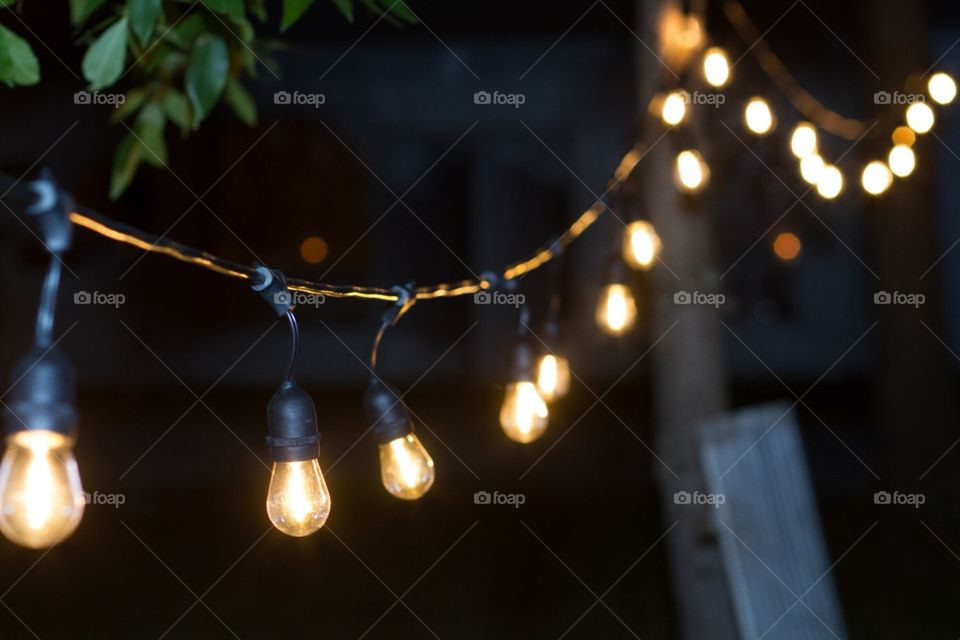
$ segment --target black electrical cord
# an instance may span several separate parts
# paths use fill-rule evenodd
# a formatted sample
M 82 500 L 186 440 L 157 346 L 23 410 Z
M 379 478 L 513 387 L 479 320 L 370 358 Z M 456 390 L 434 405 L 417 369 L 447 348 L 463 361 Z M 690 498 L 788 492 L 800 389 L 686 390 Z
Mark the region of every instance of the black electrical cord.
M 52 344 L 52 335 L 54 323 L 56 300 L 62 269 L 62 262 L 60 256 L 55 253 L 51 253 L 51 258 L 41 293 L 36 322 L 35 339 L 37 346 L 47 348 Z
M 300 348 L 300 335 L 299 326 L 294 313 L 291 309 L 285 313 L 289 323 L 291 334 L 291 352 L 290 359 L 284 380 L 285 383 L 293 382 L 293 378 L 296 364 L 298 359 Z

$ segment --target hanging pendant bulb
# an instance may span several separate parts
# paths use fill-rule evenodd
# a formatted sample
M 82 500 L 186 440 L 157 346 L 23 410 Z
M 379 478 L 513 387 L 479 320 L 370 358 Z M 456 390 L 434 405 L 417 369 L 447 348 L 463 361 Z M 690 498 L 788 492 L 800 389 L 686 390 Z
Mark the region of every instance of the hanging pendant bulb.
M 560 399 L 567 395 L 570 385 L 570 373 L 569 364 L 566 358 L 550 353 L 541 356 L 537 368 L 537 375 L 536 386 L 542 398 L 547 402 Z
M 805 122 L 800 122 L 794 129 L 791 135 L 790 143 L 791 151 L 795 157 L 801 160 L 813 154 L 816 154 L 818 149 L 818 138 L 816 129 L 812 124 Z
M 523 444 L 527 444 L 541 437 L 547 428 L 549 412 L 544 400 L 533 381 L 534 354 L 530 344 L 522 338 L 515 349 L 513 368 L 511 376 L 512 380 L 506 387 L 504 399 L 500 413 L 500 423 L 503 430 L 510 439 Z
M 57 349 L 36 347 L 15 368 L 13 376 L 17 381 L 10 392 L 6 413 L 7 449 L 0 466 L 0 531 L 13 542 L 25 547 L 36 549 L 52 546 L 67 538 L 79 525 L 85 504 L 78 468 L 72 452 L 77 414 L 74 407 L 75 385 L 72 369 Z
M 609 335 L 620 336 L 624 334 L 635 325 L 637 313 L 637 306 L 629 284 L 621 260 L 612 260 L 608 269 L 607 282 L 601 293 L 596 312 L 596 320 L 600 328 Z
M 703 70 L 706 81 L 712 86 L 718 88 L 722 87 L 727 84 L 730 78 L 730 63 L 727 54 L 722 48 L 716 47 L 712 47 L 705 52 L 703 63 Z
M 429 491 L 435 480 L 435 468 L 433 460 L 413 431 L 413 423 L 398 394 L 390 387 L 375 379 L 369 385 L 364 398 L 365 413 L 379 444 L 379 457 L 382 483 L 387 492 L 399 499 L 408 500 L 419 499 Z
M 654 265 L 662 247 L 661 241 L 652 224 L 644 220 L 637 220 L 627 225 L 623 236 L 622 255 L 627 264 L 636 269 L 649 270 Z
M 674 172 L 675 183 L 680 190 L 689 193 L 694 193 L 701 190 L 709 180 L 709 169 L 699 152 L 695 150 L 689 149 L 680 152 L 676 158 Z
M 764 135 L 770 132 L 775 126 L 775 119 L 767 101 L 763 98 L 759 97 L 755 97 L 750 100 L 745 108 L 744 117 L 747 128 L 752 132 L 758 135 Z
M 314 533 L 324 525 L 330 513 L 331 499 L 317 458 L 319 439 L 315 406 L 307 393 L 290 380 L 286 380 L 274 395 L 268 407 L 268 428 L 267 445 L 273 464 L 266 502 L 267 516 L 278 530 L 290 536 L 301 537 Z

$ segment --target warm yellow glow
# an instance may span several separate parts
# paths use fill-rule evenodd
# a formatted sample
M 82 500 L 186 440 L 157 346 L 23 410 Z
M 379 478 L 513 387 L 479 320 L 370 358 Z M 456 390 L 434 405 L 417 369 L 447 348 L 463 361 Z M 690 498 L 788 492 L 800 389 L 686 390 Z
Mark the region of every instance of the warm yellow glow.
M 622 252 L 625 261 L 633 268 L 648 270 L 653 266 L 660 252 L 662 244 L 660 239 L 651 223 L 639 219 L 627 225 L 623 238 Z
M 323 262 L 327 256 L 329 249 L 328 244 L 323 238 L 316 236 L 311 236 L 304 239 L 300 246 L 301 257 L 307 262 L 311 264 L 317 264 Z
M 541 357 L 537 369 L 537 388 L 544 400 L 550 401 L 562 398 L 568 393 L 570 384 L 570 375 L 569 364 L 566 358 L 552 354 L 546 354 Z
M 705 79 L 711 86 L 719 88 L 727 84 L 730 78 L 730 65 L 729 60 L 725 51 L 718 47 L 712 47 L 705 52 L 703 63 L 703 70 Z
M 816 184 L 817 191 L 823 197 L 827 199 L 832 199 L 838 196 L 842 192 L 844 184 L 843 176 L 839 169 L 832 165 L 826 165 L 823 169 Z
M 822 174 L 826 165 L 822 157 L 814 153 L 803 158 L 800 163 L 800 169 L 803 180 L 812 185 L 816 185 Z
M 677 155 L 674 176 L 677 186 L 681 189 L 688 192 L 696 192 L 703 188 L 709 179 L 709 170 L 699 153 L 695 150 L 684 150 Z
M 817 152 L 818 146 L 818 139 L 815 127 L 809 123 L 803 122 L 795 127 L 792 134 L 790 143 L 792 153 L 801 160 L 806 157 Z
M 517 442 L 527 444 L 542 436 L 547 427 L 548 421 L 548 410 L 545 402 L 532 381 L 519 381 L 507 385 L 503 404 L 500 413 L 500 425 L 508 437 Z
M 931 98 L 937 103 L 945 105 L 951 103 L 955 98 L 957 94 L 957 86 L 952 77 L 947 74 L 942 72 L 938 72 L 931 77 L 928 83 L 928 88 Z
M 379 445 L 382 484 L 391 495 L 401 499 L 412 500 L 422 497 L 433 485 L 435 478 L 434 462 L 416 435 L 411 433 Z
M 72 440 L 60 434 L 43 430 L 26 430 L 15 433 L 8 438 L 8 446 L 0 467 L 0 531 L 14 543 L 34 549 L 55 545 L 71 534 L 78 527 L 84 509 L 85 501 L 76 462 L 71 452 Z
M 914 171 L 916 160 L 913 150 L 908 145 L 896 145 L 891 150 L 888 157 L 888 164 L 891 171 L 896 177 L 907 177 Z
M 679 92 L 672 92 L 664 99 L 661 111 L 661 116 L 664 122 L 669 125 L 676 125 L 683 121 L 686 113 L 686 102 L 683 95 Z
M 704 38 L 703 27 L 697 15 L 684 13 L 679 7 L 667 4 L 662 12 L 658 32 L 661 45 L 659 54 L 670 68 L 681 68 L 685 66 L 691 55 L 701 48 Z
M 623 284 L 615 283 L 606 286 L 601 295 L 597 310 L 597 321 L 602 330 L 611 335 L 618 336 L 632 328 L 636 320 L 637 307 L 630 288 Z
M 905 145 L 909 147 L 912 147 L 916 139 L 916 135 L 910 127 L 902 126 L 898 126 L 891 135 L 892 140 L 895 145 Z
M 887 190 L 892 183 L 893 177 L 889 168 L 882 161 L 871 161 L 864 169 L 861 176 L 861 182 L 862 186 L 866 192 L 872 195 L 878 195 Z
M 330 513 L 331 499 L 317 459 L 274 463 L 266 502 L 267 512 L 270 520 L 276 528 L 287 535 L 301 537 L 314 533 L 324 525 Z
M 801 251 L 802 245 L 798 236 L 791 232 L 782 232 L 776 236 L 773 246 L 774 254 L 781 260 L 787 262 L 795 260 L 799 255 Z
M 744 114 L 746 124 L 749 130 L 758 135 L 762 135 L 770 132 L 774 125 L 774 120 L 772 112 L 767 102 L 763 98 L 755 97 L 748 102 Z
M 906 112 L 906 118 L 907 124 L 914 132 L 922 134 L 930 131 L 934 125 L 935 119 L 933 110 L 926 103 L 918 102 L 909 106 Z

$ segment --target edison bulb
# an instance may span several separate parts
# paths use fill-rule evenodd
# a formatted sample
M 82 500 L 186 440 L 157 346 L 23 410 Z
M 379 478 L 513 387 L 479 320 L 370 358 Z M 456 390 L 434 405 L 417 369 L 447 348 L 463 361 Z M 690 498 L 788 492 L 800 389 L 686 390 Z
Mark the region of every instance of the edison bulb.
M 883 162 L 877 161 L 871 161 L 864 169 L 861 176 L 861 183 L 864 190 L 871 195 L 878 195 L 887 190 L 892 183 L 893 176 L 889 168 Z
M 686 101 L 681 92 L 672 92 L 664 99 L 661 111 L 661 117 L 666 124 L 673 126 L 682 122 L 686 114 Z
M 934 112 L 926 103 L 918 102 L 909 106 L 906 112 L 907 125 L 915 132 L 921 134 L 929 132 L 933 127 L 935 120 Z
M 832 199 L 837 197 L 843 189 L 844 183 L 843 176 L 839 169 L 832 165 L 826 165 L 823 169 L 816 184 L 817 192 L 823 197 L 827 199 Z
M 525 444 L 533 441 L 542 436 L 548 425 L 548 411 L 545 401 L 532 381 L 519 381 L 507 385 L 504 401 L 500 413 L 500 424 L 507 436 L 514 441 Z
M 815 153 L 803 157 L 800 163 L 800 170 L 803 180 L 812 185 L 816 185 L 821 176 L 826 165 L 822 157 Z
M 790 140 L 791 151 L 797 158 L 802 159 L 817 152 L 818 145 L 817 132 L 813 125 L 804 122 L 797 125 L 794 129 Z
M 267 512 L 270 520 L 277 529 L 290 536 L 301 537 L 314 533 L 324 525 L 330 513 L 331 499 L 317 459 L 287 462 L 274 462 L 266 502 Z
M 570 375 L 569 364 L 566 358 L 552 354 L 546 354 L 541 357 L 537 369 L 537 388 L 544 400 L 549 401 L 558 399 L 563 397 L 568 393 L 570 384 Z
M 767 102 L 763 98 L 755 97 L 750 100 L 745 109 L 744 115 L 746 124 L 749 130 L 754 133 L 759 135 L 763 135 L 770 132 L 774 125 L 774 120 L 772 112 Z
M 633 294 L 625 284 L 614 283 L 607 286 L 604 290 L 597 309 L 597 321 L 602 330 L 612 336 L 620 336 L 633 327 L 636 319 L 637 309 Z
M 676 159 L 674 177 L 678 187 L 687 192 L 696 192 L 703 188 L 709 179 L 709 169 L 702 159 L 701 155 L 695 150 L 684 150 L 679 153 Z
M 916 160 L 913 150 L 908 145 L 895 145 L 891 150 L 888 156 L 888 164 L 891 171 L 896 177 L 907 177 L 914 171 Z
M 0 467 L 0 531 L 14 543 L 30 548 L 37 549 L 55 545 L 70 535 L 79 525 L 85 504 L 78 468 L 71 450 L 73 440 L 59 433 L 43 430 L 25 430 L 13 433 L 8 439 L 8 445 Z
M 724 86 L 729 81 L 730 75 L 730 64 L 725 51 L 718 47 L 712 47 L 705 52 L 703 63 L 703 70 L 705 79 L 711 86 L 719 88 Z
M 938 72 L 931 77 L 928 83 L 928 88 L 931 98 L 937 103 L 945 105 L 951 103 L 955 98 L 957 94 L 957 87 L 955 82 L 952 77 L 947 74 L 942 72 Z
M 652 224 L 642 219 L 628 224 L 625 230 L 622 249 L 624 260 L 633 268 L 648 270 L 652 267 L 660 252 L 662 245 L 661 241 Z
M 411 432 L 403 436 L 379 445 L 381 473 L 381 480 L 386 490 L 395 497 L 406 500 L 414 500 L 423 496 L 433 485 L 435 478 L 435 469 L 433 460 L 416 435 Z

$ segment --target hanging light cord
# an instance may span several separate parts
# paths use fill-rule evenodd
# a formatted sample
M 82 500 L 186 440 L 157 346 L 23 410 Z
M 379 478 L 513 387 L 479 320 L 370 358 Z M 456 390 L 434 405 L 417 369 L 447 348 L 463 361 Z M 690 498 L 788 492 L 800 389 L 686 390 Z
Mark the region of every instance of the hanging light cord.
M 289 310 L 285 312 L 289 323 L 291 334 L 291 354 L 289 363 L 285 377 L 283 382 L 292 382 L 296 363 L 298 359 L 300 347 L 300 335 L 299 326 L 293 310 Z
M 42 289 L 36 322 L 35 337 L 37 346 L 47 348 L 52 344 L 52 334 L 54 323 L 56 300 L 61 274 L 62 264 L 60 255 L 52 252 L 50 262 Z
M 370 364 L 371 374 L 376 377 L 375 371 L 377 366 L 379 349 L 385 333 L 388 328 L 397 324 L 401 317 L 415 304 L 417 299 L 415 294 L 416 290 L 411 283 L 403 286 L 396 286 L 391 289 L 397 296 L 397 301 L 385 311 L 380 326 L 374 339 L 371 351 Z

